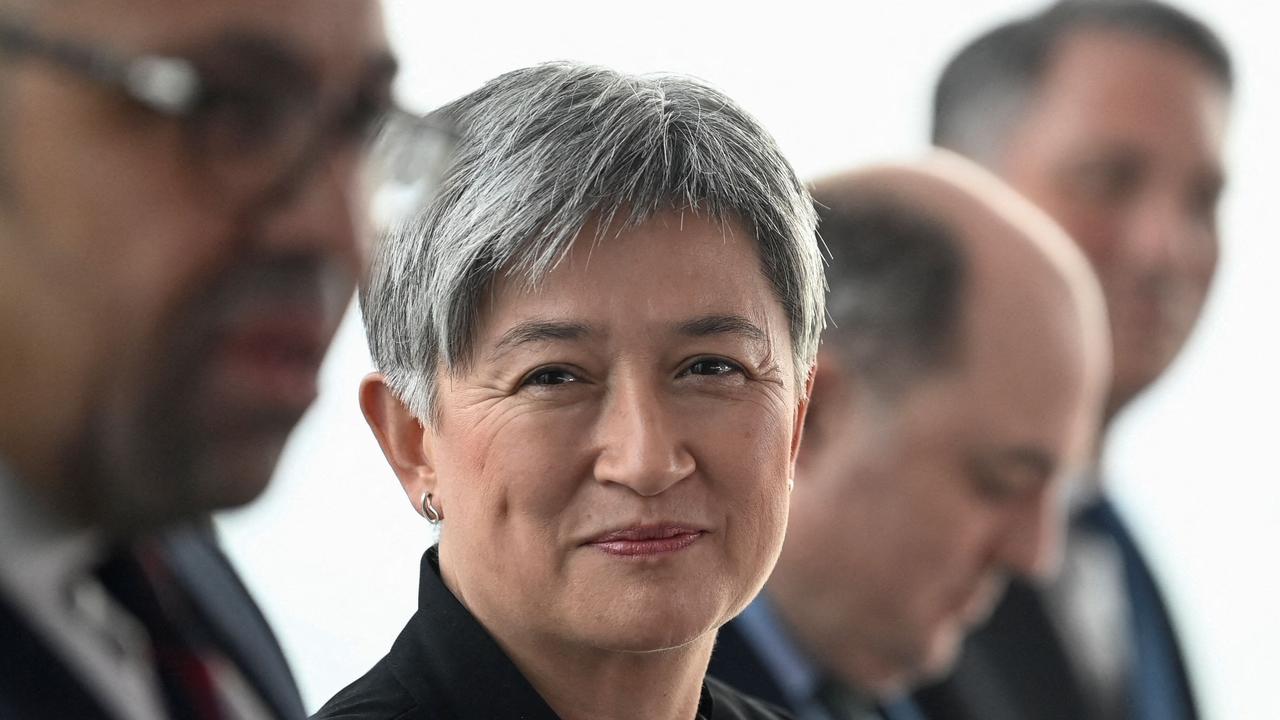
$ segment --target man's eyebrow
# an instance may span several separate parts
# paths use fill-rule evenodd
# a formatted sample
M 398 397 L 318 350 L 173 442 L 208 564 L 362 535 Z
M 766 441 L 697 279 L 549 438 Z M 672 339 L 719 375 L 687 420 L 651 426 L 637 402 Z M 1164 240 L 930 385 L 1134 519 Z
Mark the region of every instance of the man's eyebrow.
M 993 459 L 997 463 L 1005 465 L 1015 465 L 1020 466 L 1027 470 L 1041 482 L 1046 482 L 1051 479 L 1057 470 L 1057 462 L 1052 453 L 1040 447 L 1031 445 L 1025 445 L 1004 449 L 998 452 Z
M 281 39 L 251 30 L 234 28 L 222 32 L 195 49 L 193 59 L 201 58 L 224 66 L 231 71 L 253 71 L 262 80 L 296 88 L 305 92 L 315 92 L 319 83 L 316 69 L 300 49 Z M 399 61 L 389 48 L 375 48 L 362 59 L 362 66 L 357 82 L 362 86 L 389 84 L 398 75 Z
M 318 91 L 319 80 L 314 69 L 307 61 L 303 52 L 286 41 L 251 29 L 229 28 L 213 36 L 206 41 L 194 47 L 188 57 L 194 61 L 208 63 L 225 72 L 251 73 L 258 82 L 293 88 L 296 92 L 313 94 Z
M 705 337 L 719 335 L 736 335 L 754 343 L 767 343 L 767 335 L 759 326 L 744 316 L 728 314 L 718 314 L 699 317 L 679 324 L 676 329 L 679 334 L 692 337 Z
M 517 324 L 507 330 L 487 354 L 491 360 L 523 345 L 556 341 L 575 341 L 594 334 L 593 329 L 585 323 L 542 320 L 528 320 Z

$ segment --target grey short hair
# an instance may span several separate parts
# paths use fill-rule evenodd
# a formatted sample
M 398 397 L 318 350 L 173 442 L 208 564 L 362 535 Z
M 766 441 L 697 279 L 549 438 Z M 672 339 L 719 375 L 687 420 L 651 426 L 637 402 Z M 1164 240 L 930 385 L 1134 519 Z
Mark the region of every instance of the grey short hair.
M 756 240 L 763 274 L 771 283 L 787 315 L 800 389 L 815 359 L 824 315 L 824 280 L 811 197 L 766 131 L 729 98 L 695 79 L 672 75 L 633 76 L 594 66 L 559 61 L 509 72 L 436 112 L 459 132 L 459 145 L 437 195 L 416 218 L 385 235 L 376 249 L 360 301 L 372 358 L 391 389 L 420 420 L 430 419 L 434 405 L 438 367 L 455 373 L 470 362 L 474 333 L 485 294 L 499 274 L 510 273 L 534 285 L 554 267 L 586 225 L 598 219 L 598 242 L 615 219 L 630 228 L 665 210 L 689 210 L 721 221 L 737 221 Z
M 1096 30 L 1115 31 L 1171 43 L 1196 57 L 1229 94 L 1233 85 L 1233 66 L 1227 47 L 1211 29 L 1187 13 L 1156 0 L 1061 0 L 1033 14 L 1004 24 L 977 37 L 957 53 L 944 68 L 934 90 L 932 133 L 933 144 L 956 151 L 988 165 L 994 163 L 1003 143 L 1022 114 L 1038 86 L 1058 45 L 1071 33 Z
M 819 231 L 830 254 L 828 277 L 830 288 L 828 309 L 832 323 L 823 342 L 837 354 L 845 367 L 866 382 L 868 388 L 884 399 L 895 399 L 925 375 L 955 366 L 958 355 L 968 261 L 955 228 L 910 201 L 869 186 L 857 189 L 814 190 L 819 210 Z

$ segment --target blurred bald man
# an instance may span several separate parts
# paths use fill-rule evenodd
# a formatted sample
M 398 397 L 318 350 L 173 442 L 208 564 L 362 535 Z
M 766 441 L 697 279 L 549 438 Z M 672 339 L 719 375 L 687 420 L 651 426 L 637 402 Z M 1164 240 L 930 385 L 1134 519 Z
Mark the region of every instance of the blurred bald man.
M 777 567 L 761 596 L 721 634 L 710 672 L 744 690 L 790 708 L 803 720 L 901 719 L 922 717 L 901 695 L 914 684 L 949 668 L 967 631 L 986 617 L 1010 575 L 1038 577 L 1054 569 L 1062 529 L 1064 480 L 1087 463 L 1105 397 L 1109 347 L 1102 298 L 1084 259 L 1056 225 L 993 177 L 955 156 L 941 153 L 917 164 L 880 167 L 825 179 L 814 185 L 822 235 L 832 256 L 828 274 L 832 325 L 824 336 L 798 468 L 787 538 Z
M 1222 153 L 1233 83 L 1232 61 L 1220 39 L 1198 20 L 1171 6 L 1147 0 L 1065 0 L 986 32 L 959 51 L 937 81 L 933 141 L 983 163 L 1059 221 L 1092 262 L 1107 299 L 1114 350 L 1114 372 L 1106 425 L 1165 372 L 1186 343 L 1200 316 L 1218 260 L 1217 208 L 1226 173 Z M 1016 583 L 988 626 L 975 635 L 953 681 L 920 699 L 947 720 L 1189 720 L 1199 716 L 1173 619 L 1153 573 L 1120 511 L 1107 499 L 1103 470 L 1095 464 L 1074 504 L 1062 576 L 1046 587 Z
M 235 720 L 303 717 L 302 703 L 272 633 L 211 536 L 209 512 L 246 503 L 264 490 L 287 436 L 314 398 L 319 365 L 363 266 L 366 141 L 387 116 L 394 70 L 377 0 L 0 0 L 0 473 L 0 719 Z

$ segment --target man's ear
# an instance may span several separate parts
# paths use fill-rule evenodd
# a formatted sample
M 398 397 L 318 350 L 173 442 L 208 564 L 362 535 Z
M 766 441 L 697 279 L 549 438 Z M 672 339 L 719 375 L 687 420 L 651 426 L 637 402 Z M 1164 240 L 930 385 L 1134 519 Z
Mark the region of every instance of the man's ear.
M 359 391 L 359 403 L 366 420 L 416 512 L 421 513 L 423 493 L 437 494 L 436 505 L 440 505 L 436 488 L 436 478 L 430 433 L 422 422 L 410 412 L 388 386 L 383 375 L 375 372 L 368 375 L 362 380 Z

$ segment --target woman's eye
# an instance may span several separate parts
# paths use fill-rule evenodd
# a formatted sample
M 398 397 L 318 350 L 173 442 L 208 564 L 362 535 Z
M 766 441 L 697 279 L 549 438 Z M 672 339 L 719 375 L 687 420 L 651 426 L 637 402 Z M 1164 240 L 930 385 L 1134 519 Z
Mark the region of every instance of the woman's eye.
M 700 375 L 720 376 L 742 371 L 737 365 L 721 359 L 704 359 L 694 362 L 689 366 L 688 370 L 689 374 Z
M 548 386 L 565 384 L 577 381 L 577 378 L 573 374 L 566 370 L 553 368 L 538 371 L 527 377 L 523 384 L 529 386 Z

